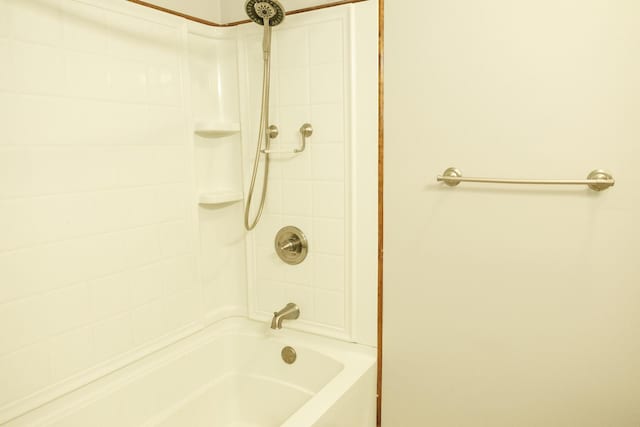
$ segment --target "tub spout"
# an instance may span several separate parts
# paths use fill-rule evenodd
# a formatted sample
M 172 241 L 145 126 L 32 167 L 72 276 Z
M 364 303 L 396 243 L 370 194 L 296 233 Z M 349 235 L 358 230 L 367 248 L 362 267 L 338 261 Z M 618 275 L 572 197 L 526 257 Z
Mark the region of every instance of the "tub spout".
M 289 320 L 298 319 L 300 315 L 300 311 L 298 306 L 293 303 L 288 303 L 284 308 L 279 311 L 273 313 L 273 316 L 271 324 L 271 329 L 282 329 L 282 320 Z

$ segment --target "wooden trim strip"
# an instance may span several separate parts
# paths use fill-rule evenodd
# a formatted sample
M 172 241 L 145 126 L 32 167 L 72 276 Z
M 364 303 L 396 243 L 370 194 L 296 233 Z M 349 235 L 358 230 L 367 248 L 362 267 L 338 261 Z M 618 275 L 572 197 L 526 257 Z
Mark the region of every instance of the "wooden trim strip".
M 379 57 L 378 66 L 378 309 L 378 318 L 377 367 L 378 371 L 377 376 L 377 426 L 380 427 L 382 422 L 382 376 L 383 346 L 383 271 L 384 237 L 383 233 L 384 227 L 384 156 L 384 0 L 379 0 L 379 40 L 378 53 Z
M 153 9 L 166 13 L 170 14 L 192 21 L 200 23 L 205 25 L 217 27 L 222 27 L 226 25 L 217 23 L 186 14 L 177 11 L 152 4 L 145 1 L 139 0 L 127 0 L 130 2 Z
M 251 20 L 247 19 L 223 24 L 210 21 L 190 15 L 174 10 L 166 8 L 141 0 L 127 0 L 130 2 L 166 13 L 170 14 L 192 21 L 209 26 L 218 27 L 231 27 L 252 22 Z M 343 0 L 334 2 L 310 7 L 293 10 L 286 12 L 286 15 L 292 15 L 309 12 L 342 5 L 361 2 L 366 0 Z

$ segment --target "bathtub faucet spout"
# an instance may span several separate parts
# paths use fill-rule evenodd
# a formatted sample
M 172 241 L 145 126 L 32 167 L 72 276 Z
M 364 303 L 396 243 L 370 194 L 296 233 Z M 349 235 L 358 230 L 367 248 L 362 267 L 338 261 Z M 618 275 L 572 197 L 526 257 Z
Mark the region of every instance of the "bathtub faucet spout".
M 298 306 L 293 303 L 288 303 L 284 308 L 279 311 L 273 313 L 273 316 L 271 324 L 271 329 L 282 329 L 282 320 L 289 320 L 298 319 L 300 315 L 300 311 Z

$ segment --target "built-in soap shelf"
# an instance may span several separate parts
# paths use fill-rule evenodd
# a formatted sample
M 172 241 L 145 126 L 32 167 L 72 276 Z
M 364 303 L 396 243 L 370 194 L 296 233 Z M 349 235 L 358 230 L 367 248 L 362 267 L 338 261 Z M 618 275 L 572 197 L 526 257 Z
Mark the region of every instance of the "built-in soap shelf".
M 205 138 L 220 138 L 240 133 L 240 122 L 224 122 L 208 120 L 198 120 L 194 122 L 194 133 Z
M 199 194 L 199 205 L 215 205 L 231 203 L 237 202 L 243 200 L 243 192 L 225 191 L 218 192 L 208 192 Z

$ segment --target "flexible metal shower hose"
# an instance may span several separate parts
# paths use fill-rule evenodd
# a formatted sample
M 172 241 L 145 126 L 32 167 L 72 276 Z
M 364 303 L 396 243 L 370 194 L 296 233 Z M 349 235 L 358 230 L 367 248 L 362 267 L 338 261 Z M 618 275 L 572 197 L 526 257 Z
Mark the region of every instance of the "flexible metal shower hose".
M 260 127 L 253 167 L 252 176 L 244 214 L 244 223 L 246 230 L 250 231 L 254 229 L 258 223 L 263 212 L 267 191 L 267 184 L 269 172 L 269 165 L 270 159 L 268 151 L 270 147 L 270 138 L 268 129 L 269 123 L 269 106 L 270 84 L 270 51 L 271 28 L 267 18 L 264 25 L 264 58 L 263 81 L 260 121 Z M 263 179 L 261 196 L 258 211 L 252 221 L 250 219 L 250 212 L 260 160 L 262 140 L 265 139 L 265 162 Z

